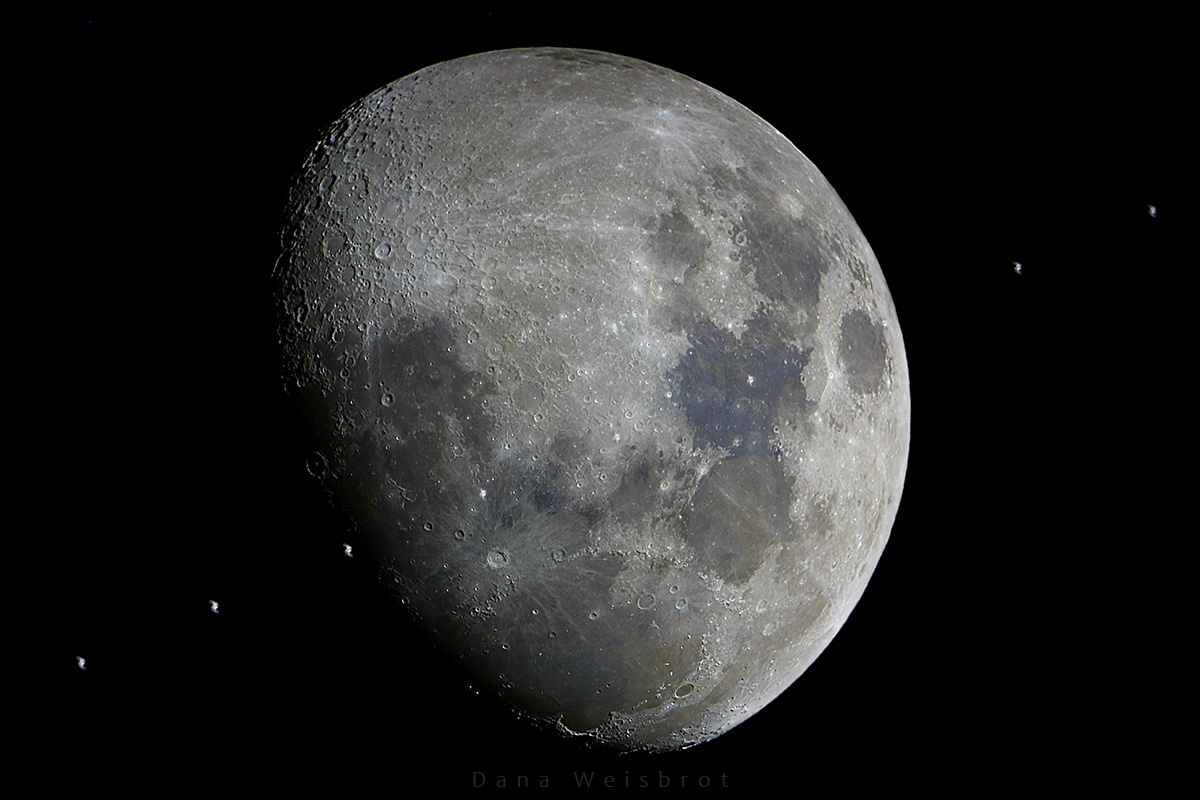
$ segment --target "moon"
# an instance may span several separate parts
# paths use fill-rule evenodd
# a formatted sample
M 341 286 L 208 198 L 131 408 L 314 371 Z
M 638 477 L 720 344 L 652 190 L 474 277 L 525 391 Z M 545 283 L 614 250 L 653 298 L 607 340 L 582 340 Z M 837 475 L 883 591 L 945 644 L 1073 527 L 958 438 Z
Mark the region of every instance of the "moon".
M 693 79 L 643 61 L 595 51 L 539 48 L 490 52 L 440 63 L 400 79 L 354 104 L 331 126 L 303 163 L 289 195 L 276 278 L 284 386 L 307 416 L 313 448 L 306 466 L 350 523 L 354 555 L 373 559 L 386 586 L 440 646 L 483 686 L 536 723 L 622 751 L 669 751 L 708 741 L 750 717 L 795 681 L 837 633 L 867 585 L 888 539 L 903 488 L 910 432 L 909 377 L 895 307 L 872 249 L 833 188 L 788 139 L 744 106 Z

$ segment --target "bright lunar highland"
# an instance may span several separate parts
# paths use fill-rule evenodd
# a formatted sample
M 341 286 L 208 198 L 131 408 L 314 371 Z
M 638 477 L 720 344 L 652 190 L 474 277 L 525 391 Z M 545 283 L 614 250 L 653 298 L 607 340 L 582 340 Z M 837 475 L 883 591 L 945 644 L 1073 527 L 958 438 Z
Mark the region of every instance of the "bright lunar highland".
M 480 54 L 431 66 L 376 91 L 347 110 L 307 157 L 292 188 L 276 273 L 285 385 L 310 419 L 314 447 L 307 466 L 352 524 L 355 549 L 377 559 L 385 582 L 447 653 L 525 716 L 621 750 L 672 750 L 709 740 L 750 717 L 795 681 L 835 635 L 864 591 L 889 536 L 901 494 L 909 446 L 910 382 L 894 304 L 870 246 L 833 188 L 788 139 L 744 106 L 693 79 L 629 57 L 570 49 L 521 49 Z

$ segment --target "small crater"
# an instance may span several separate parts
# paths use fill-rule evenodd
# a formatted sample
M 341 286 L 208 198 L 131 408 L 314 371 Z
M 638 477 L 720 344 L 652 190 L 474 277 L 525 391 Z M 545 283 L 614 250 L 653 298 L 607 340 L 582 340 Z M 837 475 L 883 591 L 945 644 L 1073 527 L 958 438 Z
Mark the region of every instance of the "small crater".
M 327 463 L 325 457 L 319 452 L 313 452 L 306 458 L 305 466 L 310 475 L 315 477 L 319 477 L 323 475 L 327 468 Z

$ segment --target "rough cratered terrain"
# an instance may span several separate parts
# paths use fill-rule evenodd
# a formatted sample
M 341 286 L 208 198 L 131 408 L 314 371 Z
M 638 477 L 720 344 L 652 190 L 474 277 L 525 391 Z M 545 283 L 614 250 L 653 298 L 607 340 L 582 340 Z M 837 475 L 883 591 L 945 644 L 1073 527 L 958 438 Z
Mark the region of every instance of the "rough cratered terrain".
M 643 62 L 593 51 L 531 49 L 488 53 L 439 64 L 390 84 L 349 109 L 307 159 L 292 191 L 278 274 L 286 385 L 311 415 L 317 445 L 309 465 L 384 568 L 385 579 L 446 650 L 522 712 L 623 749 L 675 749 L 712 738 L 752 715 L 792 683 L 835 634 L 860 596 L 888 537 L 902 489 L 909 439 L 908 375 L 896 313 L 874 255 L 849 213 L 816 168 L 781 134 L 741 105 L 690 78 Z

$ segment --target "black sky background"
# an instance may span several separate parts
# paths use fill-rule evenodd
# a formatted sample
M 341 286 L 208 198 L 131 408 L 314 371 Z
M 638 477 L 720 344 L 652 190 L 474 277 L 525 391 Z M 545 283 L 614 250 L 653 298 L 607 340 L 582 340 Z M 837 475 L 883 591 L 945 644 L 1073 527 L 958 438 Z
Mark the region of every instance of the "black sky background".
M 18 237 L 33 246 L 30 261 L 15 265 L 12 433 L 28 455 L 12 499 L 37 521 L 13 532 L 36 552 L 9 563 L 20 589 L 18 656 L 34 673 L 13 695 L 33 712 L 27 746 L 64 764 L 58 775 L 153 785 L 160 777 L 294 787 L 319 777 L 396 788 L 471 789 L 474 774 L 546 776 L 561 789 L 580 771 L 670 779 L 705 774 L 739 789 L 804 791 L 1090 785 L 1125 780 L 1152 787 L 1178 763 L 1163 723 L 1188 707 L 1176 667 L 1187 533 L 1171 520 L 1188 474 L 1165 454 L 1186 448 L 1189 301 L 1183 281 L 1196 259 L 1178 255 L 1182 229 L 1183 111 L 1194 99 L 1174 20 L 1139 11 L 1113 21 L 1006 12 L 953 19 L 860 13 L 648 12 L 635 6 L 549 12 L 466 5 L 418 12 L 327 8 L 321 14 L 255 18 L 184 12 L 146 16 L 105 12 L 44 18 L 12 33 L 37 44 L 13 91 L 12 152 L 24 186 Z M 866 594 L 826 653 L 783 696 L 729 734 L 680 754 L 613 759 L 526 728 L 477 695 L 373 594 L 368 563 L 344 556 L 342 525 L 306 480 L 303 444 L 278 392 L 269 278 L 288 181 L 325 125 L 356 99 L 423 66 L 476 52 L 539 44 L 601 49 L 658 63 L 715 87 L 770 121 L 814 161 L 845 201 L 874 248 L 898 308 L 912 376 L 913 436 L 905 493 L 889 544 Z

